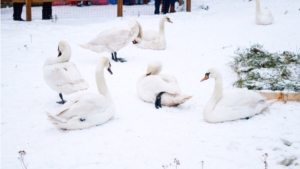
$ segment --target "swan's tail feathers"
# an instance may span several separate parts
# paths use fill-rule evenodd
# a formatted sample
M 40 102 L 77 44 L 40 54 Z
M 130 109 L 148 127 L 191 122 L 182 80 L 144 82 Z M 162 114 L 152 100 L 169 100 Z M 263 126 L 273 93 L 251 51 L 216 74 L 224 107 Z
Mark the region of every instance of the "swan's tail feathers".
M 171 95 L 166 93 L 166 95 L 165 93 L 162 97 L 162 104 L 168 106 L 177 106 L 184 103 L 191 98 L 192 98 L 192 96 L 184 94 L 176 95 Z
M 256 109 L 256 113 L 254 114 L 259 114 L 263 112 L 264 110 L 268 109 L 268 107 L 272 105 L 274 102 L 279 101 L 276 99 L 272 99 L 274 100 L 261 100 L 259 103 L 259 104 Z
M 67 123 L 66 122 L 66 120 L 64 119 L 59 118 L 46 111 L 46 115 L 48 116 L 48 120 L 57 127 L 60 128 L 61 124 Z M 64 129 L 63 127 L 62 129 Z

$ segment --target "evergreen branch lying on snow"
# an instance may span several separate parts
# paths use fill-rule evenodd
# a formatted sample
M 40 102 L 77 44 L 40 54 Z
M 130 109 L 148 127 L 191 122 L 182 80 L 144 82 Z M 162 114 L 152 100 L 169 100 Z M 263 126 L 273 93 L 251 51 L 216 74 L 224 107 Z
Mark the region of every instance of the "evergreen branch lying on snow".
M 236 55 L 233 60 L 229 64 L 233 71 L 237 73 L 239 78 L 233 85 L 239 88 L 245 87 L 249 89 L 258 90 L 264 90 L 281 91 L 285 90 L 290 91 L 300 92 L 300 54 L 296 54 L 291 52 L 285 51 L 282 53 L 270 53 L 264 50 L 262 45 L 255 44 L 248 48 L 242 49 L 238 48 L 235 52 Z

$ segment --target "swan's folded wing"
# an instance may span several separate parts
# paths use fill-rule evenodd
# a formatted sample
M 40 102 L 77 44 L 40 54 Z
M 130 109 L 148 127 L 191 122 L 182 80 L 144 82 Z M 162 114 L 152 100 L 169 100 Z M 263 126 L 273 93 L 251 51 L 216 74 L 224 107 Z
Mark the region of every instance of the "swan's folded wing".
M 166 47 L 166 43 L 163 41 L 158 40 L 154 39 L 156 40 L 147 41 L 143 40 L 140 42 L 136 44 L 135 45 L 140 48 L 145 49 L 160 50 L 164 50 Z
M 75 116 L 86 116 L 90 114 L 91 113 L 98 113 L 105 112 L 105 110 L 109 107 L 109 103 L 107 99 L 103 96 L 98 94 L 86 94 L 81 97 L 68 101 L 59 109 L 56 116 L 58 116 L 61 118 L 71 118 Z
M 113 28 L 115 29 L 111 29 L 105 30 L 98 34 L 95 38 L 91 40 L 88 44 L 93 45 L 107 45 L 113 43 L 123 43 L 130 37 L 130 33 L 129 29 L 123 28 Z
M 160 78 L 165 81 L 170 87 L 174 88 L 175 92 L 176 90 L 176 94 L 182 93 L 181 92 L 181 91 L 178 83 L 176 78 L 175 77 L 171 75 L 160 74 L 156 76 L 162 77 Z
M 221 99 L 218 103 L 217 106 L 236 107 L 241 107 L 245 106 L 255 108 L 259 101 L 265 100 L 265 97 L 258 93 L 257 92 L 246 89 L 234 89 L 232 90 L 225 90 L 223 91 L 223 95 Z
M 45 75 L 46 80 L 53 85 L 60 90 L 63 94 L 68 94 L 72 93 L 76 91 L 83 90 L 87 89 L 89 87 L 88 83 L 84 80 L 80 74 L 80 73 L 77 68 L 73 63 L 69 62 L 65 62 L 65 63 L 51 65 L 44 68 L 47 73 Z
M 84 81 L 84 80 L 79 71 L 75 65 L 74 63 L 69 62 L 68 66 L 67 64 L 67 69 L 63 69 L 66 70 L 67 74 L 67 76 L 70 80 L 71 83 L 75 83 L 79 82 Z M 65 71 L 64 72 L 65 74 Z
M 178 85 L 175 85 L 171 83 L 168 83 L 165 81 L 159 76 L 155 75 L 151 75 L 151 76 L 146 77 L 139 83 L 139 87 L 141 91 L 150 92 L 156 94 L 157 94 L 161 92 L 165 92 L 171 94 L 178 94 L 181 92 L 179 91 L 178 90 Z
M 170 75 L 160 74 L 158 75 L 156 76 L 158 76 L 162 78 L 162 79 L 168 83 L 177 84 L 178 84 L 177 80 L 174 76 Z
M 150 41 L 159 40 L 159 35 L 157 31 L 151 30 L 145 30 L 147 31 L 143 31 L 143 36 L 142 40 L 145 41 Z

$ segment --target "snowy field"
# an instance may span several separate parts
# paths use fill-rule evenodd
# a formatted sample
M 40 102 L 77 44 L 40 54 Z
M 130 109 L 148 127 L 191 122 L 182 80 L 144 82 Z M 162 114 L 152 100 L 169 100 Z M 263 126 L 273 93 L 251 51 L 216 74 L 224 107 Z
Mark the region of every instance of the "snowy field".
M 62 18 L 56 23 L 46 20 L 35 19 L 31 22 L 16 22 L 6 18 L 1 21 L 1 169 L 23 169 L 18 159 L 20 150 L 24 150 L 27 169 L 161 169 L 168 164 L 168 169 L 175 169 L 174 158 L 179 160 L 180 164 L 176 169 L 264 169 L 263 154 L 267 153 L 268 169 L 298 169 L 300 162 L 300 103 L 294 102 L 276 102 L 267 111 L 248 120 L 243 120 L 211 124 L 204 121 L 202 111 L 214 91 L 214 79 L 199 83 L 207 70 L 213 66 L 222 72 L 224 89 L 230 89 L 237 78 L 228 65 L 237 47 L 248 47 L 255 43 L 261 44 L 270 52 L 288 51 L 299 52 L 300 44 L 300 0 L 261 0 L 262 6 L 267 6 L 272 12 L 275 20 L 273 24 L 268 26 L 255 25 L 255 2 L 246 0 L 193 0 L 192 13 L 180 12 L 168 15 L 174 24 L 165 23 L 167 47 L 164 51 L 144 50 L 130 44 L 118 52 L 119 57 L 126 58 L 128 62 L 122 63 L 111 61 L 113 74 L 105 73 L 105 77 L 117 111 L 113 118 L 103 125 L 82 130 L 59 130 L 48 120 L 44 110 L 54 113 L 60 107 L 54 102 L 59 100 L 58 94 L 49 88 L 43 78 L 43 64 L 48 56 L 57 56 L 57 45 L 60 40 L 67 40 L 72 48 L 71 60 L 76 64 L 82 75 L 90 85 L 88 92 L 98 93 L 95 81 L 95 66 L 101 56 L 111 57 L 109 53 L 95 53 L 77 46 L 87 42 L 102 30 L 125 25 L 133 18 L 140 22 L 144 29 L 158 29 L 158 21 L 161 16 L 147 15 L 128 15 L 123 18 L 108 17 L 100 19 Z M 164 107 L 158 110 L 152 104 L 143 102 L 137 95 L 136 82 L 139 76 L 145 73 L 147 63 L 158 58 L 163 64 L 162 73 L 175 75 L 180 85 L 182 92 L 193 95 L 192 99 L 177 107 Z M 296 159 L 288 166 L 279 164 L 285 159 Z M 1 9 L 1 15 L 12 16 L 12 10 Z M 208 11 L 197 8 L 201 3 L 210 6 Z M 65 96 L 67 101 L 73 95 Z M 85 8 L 89 10 L 96 10 L 96 8 Z M 4 14 L 2 10 L 8 10 Z

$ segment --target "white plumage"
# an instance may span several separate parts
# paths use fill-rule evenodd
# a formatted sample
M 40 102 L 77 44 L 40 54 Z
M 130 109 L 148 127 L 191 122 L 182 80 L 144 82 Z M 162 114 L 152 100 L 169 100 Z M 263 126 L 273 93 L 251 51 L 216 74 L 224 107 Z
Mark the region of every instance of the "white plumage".
M 156 96 L 161 92 L 165 92 L 161 97 L 161 104 L 167 106 L 176 106 L 183 103 L 192 97 L 193 96 L 185 95 L 187 94 L 182 94 L 179 86 L 177 81 L 175 77 L 171 75 L 159 74 L 162 68 L 162 63 L 158 61 L 154 61 L 148 64 L 148 65 L 146 74 L 142 75 L 138 80 L 137 84 L 137 88 L 138 94 L 141 99 L 146 102 L 154 103 L 156 99 Z
M 46 82 L 50 87 L 52 89 L 59 93 L 66 94 L 70 94 L 78 91 L 87 89 L 89 86 L 87 82 L 83 79 L 75 64 L 71 62 L 69 62 L 69 60 L 71 56 L 71 48 L 67 41 L 60 41 L 58 45 L 58 49 L 59 55 L 56 57 L 50 57 L 45 61 L 43 70 L 44 74 L 44 78 Z
M 122 61 L 120 62 L 127 61 L 118 57 L 117 59 L 116 52 L 126 46 L 136 38 L 139 31 L 139 29 L 136 21 L 134 20 L 130 20 L 128 24 L 128 26 L 108 29 L 101 32 L 99 34 L 86 44 L 80 46 L 98 53 L 107 52 L 111 53 L 112 55 L 112 59 L 116 61 Z
M 266 8 L 262 9 L 260 7 L 260 0 L 256 0 L 256 16 L 255 14 L 256 19 L 256 23 L 260 25 L 267 25 L 272 24 L 274 19 L 272 14 L 270 10 Z
M 109 59 L 105 57 L 100 59 L 97 65 L 96 72 L 96 80 L 99 92 L 99 94 L 89 93 L 79 93 L 72 98 L 68 101 L 59 109 L 55 115 L 53 115 L 48 112 L 45 113 L 48 115 L 50 121 L 59 128 L 64 129 L 83 129 L 102 124 L 106 122 L 113 117 L 115 110 L 113 102 L 109 92 L 107 88 L 104 76 L 104 68 L 106 68 L 111 73 L 112 73 L 110 68 Z
M 145 49 L 162 50 L 163 50 L 166 48 L 166 44 L 165 33 L 164 24 L 165 22 L 169 22 L 172 23 L 172 22 L 168 16 L 165 15 L 161 17 L 161 18 L 159 21 L 159 31 L 149 30 L 143 31 L 142 26 L 137 22 L 139 26 L 139 33 L 133 42 L 137 47 Z
M 201 81 L 207 80 L 209 78 L 215 78 L 215 87 L 214 92 L 211 98 L 205 107 L 203 113 L 204 119 L 208 122 L 214 123 L 227 121 L 236 120 L 243 118 L 248 118 L 255 115 L 261 113 L 265 109 L 271 105 L 275 100 L 266 100 L 266 98 L 257 92 L 246 89 L 235 89 L 223 91 L 222 86 L 222 77 L 220 72 L 216 68 L 212 68 L 207 71 L 204 78 Z

